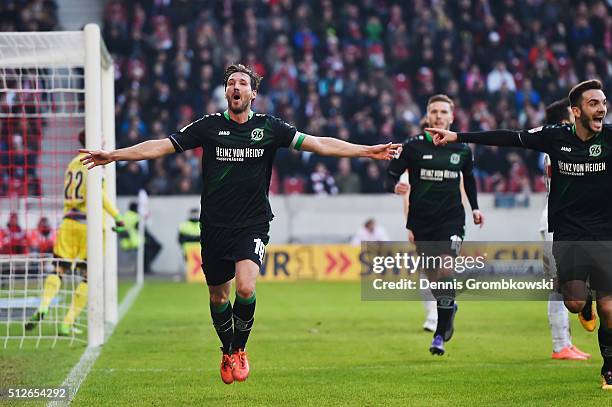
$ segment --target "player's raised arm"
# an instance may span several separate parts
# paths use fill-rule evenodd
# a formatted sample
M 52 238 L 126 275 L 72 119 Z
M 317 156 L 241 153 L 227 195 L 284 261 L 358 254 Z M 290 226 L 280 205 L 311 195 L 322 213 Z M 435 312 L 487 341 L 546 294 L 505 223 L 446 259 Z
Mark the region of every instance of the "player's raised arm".
M 325 156 L 348 157 L 362 157 L 371 158 L 379 160 L 390 160 L 400 153 L 401 149 L 401 144 L 397 144 L 389 143 L 370 146 L 354 144 L 334 138 L 328 137 L 317 137 L 303 134 L 304 138 L 301 144 L 301 149 Z
M 79 160 L 88 168 L 86 169 L 91 169 L 97 166 L 104 165 L 116 161 L 131 161 L 148 160 L 157 158 L 175 152 L 175 148 L 169 138 L 157 140 L 149 140 L 126 148 L 110 151 L 98 150 L 80 149 L 79 152 L 87 154 Z
M 430 132 L 433 136 L 434 145 L 445 145 L 449 143 L 472 143 L 496 146 L 519 147 L 532 149 L 545 152 L 548 141 L 546 137 L 542 137 L 539 133 L 546 132 L 542 127 L 538 128 L 526 131 L 518 130 L 498 130 L 475 132 L 469 132 L 459 133 L 448 130 L 433 128 L 426 128 L 425 131 Z

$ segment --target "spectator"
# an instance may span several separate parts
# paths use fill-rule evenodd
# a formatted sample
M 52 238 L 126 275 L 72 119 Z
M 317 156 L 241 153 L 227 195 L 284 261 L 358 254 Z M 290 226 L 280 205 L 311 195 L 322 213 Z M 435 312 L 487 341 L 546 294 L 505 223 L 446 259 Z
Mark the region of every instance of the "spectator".
M 540 104 L 541 100 L 539 93 L 533 89 L 531 80 L 525 79 L 521 88 L 516 93 L 516 111 L 522 111 L 527 103 L 531 106 L 537 106 Z
M 363 227 L 358 230 L 354 236 L 351 241 L 351 245 L 356 246 L 360 245 L 362 242 L 389 241 L 390 239 L 385 229 L 381 226 L 377 225 L 374 219 L 370 218 L 364 223 Z
M 137 195 L 139 190 L 144 188 L 147 178 L 142 168 L 138 162 L 128 162 L 128 163 L 118 168 L 117 187 L 117 193 L 120 195 Z
M 335 177 L 336 182 L 338 189 L 341 194 L 355 194 L 361 192 L 361 184 L 359 176 L 354 172 L 352 172 L 350 159 L 345 157 L 340 159 L 338 163 L 338 172 Z
M 502 85 L 506 85 L 509 90 L 513 92 L 516 90 L 516 85 L 513 77 L 511 73 L 507 70 L 506 65 L 503 61 L 499 61 L 495 64 L 495 68 L 488 74 L 487 79 L 487 88 L 488 92 L 493 93 L 498 91 L 501 89 Z
M 338 188 L 333 177 L 329 172 L 326 166 L 321 161 L 315 165 L 314 171 L 310 174 L 310 186 L 309 188 L 311 192 L 317 195 L 334 195 L 338 194 Z
M 47 217 L 43 216 L 40 219 L 36 228 L 28 232 L 27 239 L 30 253 L 49 254 L 53 254 L 53 249 L 56 237 L 56 233 L 51 227 L 50 223 Z
M 3 254 L 13 255 L 20 254 L 26 254 L 28 251 L 28 245 L 26 232 L 19 224 L 18 214 L 14 212 L 10 213 L 8 221 L 5 228 L 0 230 L 0 252 Z
M 385 192 L 383 183 L 384 183 L 381 173 L 380 169 L 377 164 L 373 162 L 369 162 L 366 167 L 366 174 L 362 182 L 362 192 L 368 194 L 377 193 L 381 193 Z

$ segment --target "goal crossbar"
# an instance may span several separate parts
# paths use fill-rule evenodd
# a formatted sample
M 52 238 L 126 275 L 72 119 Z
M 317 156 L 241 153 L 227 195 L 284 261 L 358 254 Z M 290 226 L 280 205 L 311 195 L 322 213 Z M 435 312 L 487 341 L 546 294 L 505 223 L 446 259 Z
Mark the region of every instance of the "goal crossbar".
M 5 32 L 1 34 L 0 49 L 0 67 L 9 68 L 34 68 L 43 66 L 84 67 L 86 57 L 85 52 L 85 33 L 88 26 L 96 26 L 89 23 L 84 31 L 31 32 Z M 106 70 L 112 63 L 112 58 L 103 41 L 100 41 L 101 67 Z M 62 47 L 59 53 L 58 47 Z

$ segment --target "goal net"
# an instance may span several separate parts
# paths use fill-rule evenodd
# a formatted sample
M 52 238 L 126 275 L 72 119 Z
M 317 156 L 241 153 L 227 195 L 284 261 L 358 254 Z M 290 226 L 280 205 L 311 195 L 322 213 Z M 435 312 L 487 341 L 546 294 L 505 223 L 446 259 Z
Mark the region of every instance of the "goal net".
M 8 347 L 12 342 L 22 346 L 27 343 L 55 345 L 58 341 L 85 342 L 91 346 L 102 345 L 106 332 L 118 320 L 117 297 L 117 237 L 111 230 L 111 216 L 104 217 L 102 211 L 103 177 L 105 191 L 111 202 L 115 202 L 115 174 L 113 165 L 88 171 L 70 170 L 69 166 L 80 149 L 79 133 L 84 132 L 86 146 L 91 149 L 114 148 L 114 77 L 112 61 L 100 37 L 100 29 L 90 23 L 83 31 L 59 32 L 0 33 L 0 346 Z M 75 253 L 73 258 L 58 258 L 54 249 L 58 229 L 67 217 L 64 211 L 64 200 L 87 202 L 81 206 L 84 213 L 69 220 L 86 228 L 78 251 L 78 227 L 63 234 L 70 253 Z

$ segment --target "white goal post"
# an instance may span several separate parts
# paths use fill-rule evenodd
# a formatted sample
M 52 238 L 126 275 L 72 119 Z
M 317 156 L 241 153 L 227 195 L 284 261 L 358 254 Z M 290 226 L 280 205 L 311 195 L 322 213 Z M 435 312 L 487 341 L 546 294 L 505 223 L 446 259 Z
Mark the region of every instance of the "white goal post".
M 67 120 L 75 123 L 71 131 L 84 124 L 87 149 L 115 149 L 114 68 L 112 59 L 101 37 L 100 28 L 94 24 L 87 24 L 83 31 L 63 32 L 28 32 L 0 33 L 0 93 L 0 102 L 28 92 L 49 95 L 41 108 L 36 107 L 34 113 L 16 111 L 0 112 L 0 121 L 19 120 L 20 113 L 27 120 L 35 115 L 45 127 L 49 122 Z M 87 323 L 87 346 L 101 346 L 105 340 L 105 332 L 109 332 L 118 320 L 117 289 L 117 235 L 111 232 L 111 216 L 103 217 L 102 200 L 102 175 L 104 171 L 106 193 L 112 202 L 116 201 L 115 163 L 103 168 L 97 167 L 87 173 L 87 270 L 88 288 Z M 49 203 L 44 191 L 51 188 L 47 183 L 58 180 L 48 180 L 41 176 L 43 191 L 38 199 L 31 196 L 0 196 L 0 220 L 4 226 L 10 208 L 19 208 L 21 217 L 28 219 L 28 208 L 34 206 L 33 201 L 37 201 L 40 208 L 53 205 L 57 206 L 63 193 L 55 194 L 55 202 Z M 31 82 L 37 85 L 33 88 L 24 89 L 20 76 L 24 72 L 35 72 L 36 78 Z M 74 100 L 79 100 L 76 108 L 67 102 L 63 108 L 57 107 L 66 94 L 74 94 Z M 53 149 L 56 154 L 68 156 L 71 152 L 67 145 Z M 80 88 L 62 85 L 73 80 L 78 81 Z M 72 72 L 76 69 L 85 73 L 75 80 Z M 44 144 L 40 149 L 41 162 L 46 160 Z M 103 220 L 107 222 L 105 235 L 103 231 Z M 58 172 L 60 165 L 56 164 L 54 171 Z M 7 80 L 7 75 L 17 79 Z M 80 107 L 84 97 L 84 109 Z M 78 154 L 75 149 L 72 156 Z

